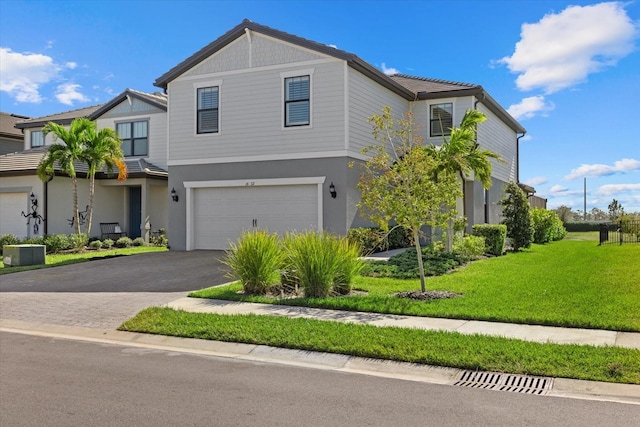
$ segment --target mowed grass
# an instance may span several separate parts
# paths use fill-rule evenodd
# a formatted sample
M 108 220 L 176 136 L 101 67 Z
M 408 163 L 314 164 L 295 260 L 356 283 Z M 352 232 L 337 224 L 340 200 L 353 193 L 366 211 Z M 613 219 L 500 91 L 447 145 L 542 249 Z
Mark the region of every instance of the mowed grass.
M 368 295 L 333 298 L 276 299 L 261 297 L 245 297 L 238 293 L 239 285 L 206 289 L 192 293 L 193 297 L 249 301 L 345 310 L 505 322 L 627 331 L 640 331 L 640 245 L 612 245 L 598 246 L 596 241 L 589 240 L 594 233 L 586 233 L 582 236 L 570 234 L 567 239 L 545 245 L 534 245 L 526 251 L 473 262 L 450 274 L 427 279 L 427 289 L 454 291 L 463 297 L 426 302 L 396 298 L 390 295 L 399 291 L 419 289 L 419 281 L 358 277 L 353 284 L 355 289 L 367 291 Z
M 571 345 L 543 344 L 479 335 L 469 336 L 455 333 L 388 327 L 382 327 L 305 319 L 293 319 L 273 316 L 239 315 L 230 316 L 179 311 L 168 308 L 148 308 L 123 324 L 119 329 L 129 331 L 232 342 L 270 345 L 275 347 L 344 354 L 372 358 L 478 370 L 636 384 L 640 384 L 640 350 L 618 348 Z
M 79 263 L 101 258 L 119 256 L 125 256 L 149 252 L 164 252 L 168 250 L 166 247 L 144 246 L 139 247 L 119 248 L 102 251 L 96 251 L 88 250 L 80 253 L 58 254 L 47 254 L 45 258 L 45 265 L 20 266 L 8 267 L 4 266 L 4 263 L 0 263 L 0 275 L 23 271 L 39 269 L 71 264 Z

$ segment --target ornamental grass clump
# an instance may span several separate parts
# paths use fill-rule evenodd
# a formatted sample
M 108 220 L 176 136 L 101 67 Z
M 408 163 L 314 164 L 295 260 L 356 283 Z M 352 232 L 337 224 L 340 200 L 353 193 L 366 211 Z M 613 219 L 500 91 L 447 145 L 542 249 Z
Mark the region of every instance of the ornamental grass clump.
M 223 263 L 232 269 L 228 276 L 233 279 L 240 280 L 245 294 L 252 295 L 265 295 L 280 279 L 280 272 L 284 259 L 284 254 L 280 247 L 277 235 L 263 230 L 252 230 L 244 233 L 240 238 L 237 244 L 231 243 Z
M 334 280 L 333 291 L 339 295 L 348 295 L 352 288 L 351 284 L 354 278 L 359 275 L 364 267 L 364 263 L 359 256 L 362 251 L 360 245 L 348 239 L 343 238 L 338 241 L 338 270 Z
M 333 293 L 343 295 L 348 294 L 351 290 L 351 283 L 353 279 L 362 269 L 362 262 L 359 258 L 361 248 L 357 244 L 330 234 L 310 232 L 287 235 L 284 245 L 286 256 L 287 269 L 295 274 L 299 285 L 303 288 L 305 297 L 321 298 L 329 296 Z

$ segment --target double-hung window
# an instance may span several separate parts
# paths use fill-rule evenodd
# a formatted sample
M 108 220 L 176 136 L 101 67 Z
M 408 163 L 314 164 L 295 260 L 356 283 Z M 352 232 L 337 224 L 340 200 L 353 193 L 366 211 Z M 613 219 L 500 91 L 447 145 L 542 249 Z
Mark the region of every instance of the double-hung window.
M 43 132 L 41 131 L 31 131 L 30 135 L 31 141 L 31 147 L 39 147 L 44 145 L 44 139 Z
M 148 121 L 137 121 L 133 122 L 116 123 L 116 130 L 122 141 L 121 146 L 123 153 L 125 157 L 138 156 L 146 156 L 148 153 Z
M 284 110 L 285 112 L 284 123 L 285 127 L 310 125 L 310 75 L 290 77 L 284 79 L 285 87 L 285 93 L 284 98 L 285 106 Z
M 450 130 L 453 126 L 453 103 L 441 103 L 439 104 L 434 104 L 430 105 L 430 136 L 433 137 L 450 135 Z
M 211 87 L 202 87 L 197 89 L 197 134 L 211 133 L 215 133 L 219 132 L 219 86 L 213 86 Z

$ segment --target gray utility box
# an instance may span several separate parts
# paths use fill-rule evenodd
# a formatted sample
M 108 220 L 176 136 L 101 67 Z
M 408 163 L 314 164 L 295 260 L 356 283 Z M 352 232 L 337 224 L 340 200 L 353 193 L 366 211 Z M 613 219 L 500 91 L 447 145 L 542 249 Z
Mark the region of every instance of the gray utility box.
M 26 244 L 22 245 L 3 245 L 3 262 L 5 266 L 21 266 L 45 264 L 45 245 L 31 245 Z

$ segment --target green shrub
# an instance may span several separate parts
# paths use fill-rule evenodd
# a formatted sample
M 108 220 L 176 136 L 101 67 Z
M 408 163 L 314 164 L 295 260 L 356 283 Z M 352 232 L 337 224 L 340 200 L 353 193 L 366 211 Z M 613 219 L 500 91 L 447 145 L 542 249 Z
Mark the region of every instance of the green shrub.
M 506 185 L 504 192 L 505 196 L 499 203 L 502 207 L 503 224 L 507 226 L 507 236 L 510 240 L 513 250 L 517 252 L 521 249 L 530 247 L 533 239 L 533 233 L 534 231 L 531 217 L 530 206 L 526 194 L 515 182 L 511 182 Z
M 106 240 L 102 241 L 102 247 L 106 249 L 109 249 L 113 247 L 114 245 L 114 241 L 111 239 L 104 239 Z
M 372 261 L 365 263 L 364 267 L 361 274 L 364 276 L 375 277 L 388 277 L 400 279 L 414 279 L 419 278 L 419 268 L 415 248 L 410 248 L 399 254 L 393 256 L 387 261 Z M 440 276 L 469 260 L 456 253 L 442 251 L 438 245 L 422 248 L 425 276 Z
M 140 237 L 136 237 L 132 242 L 132 245 L 137 247 L 144 246 L 145 246 L 145 243 L 144 238 Z
M 115 243 L 115 247 L 120 248 L 125 248 L 130 247 L 134 244 L 131 238 L 125 236 L 117 239 Z
M 45 237 L 43 236 L 35 236 L 33 237 L 27 238 L 21 241 L 20 244 L 40 245 L 44 245 L 44 241 Z
M 485 253 L 486 244 L 485 241 L 485 237 L 469 235 L 464 236 L 454 235 L 453 252 L 459 255 L 462 259 L 469 260 L 476 260 Z
M 89 236 L 88 235 L 84 233 L 79 233 L 81 234 L 73 234 L 69 236 L 69 244 L 71 249 L 79 249 L 84 248 L 87 244 L 89 240 Z
M 10 234 L 3 234 L 5 235 L 0 236 L 0 255 L 2 252 L 4 244 L 5 245 L 15 245 L 19 244 L 20 241 L 16 235 Z
M 157 236 L 151 236 L 149 240 L 150 245 L 155 246 L 164 246 L 164 247 L 168 246 L 168 241 L 167 237 L 163 234 L 161 234 Z
M 535 243 L 542 244 L 554 241 L 560 240 L 565 237 L 566 231 L 562 222 L 555 212 L 544 209 L 536 208 L 531 210 L 532 219 L 534 230 L 533 242 Z
M 348 231 L 347 238 L 351 241 L 358 244 L 362 249 L 362 254 L 366 255 L 377 252 L 400 248 L 405 248 L 411 246 L 411 237 L 405 228 L 397 226 L 387 232 L 379 228 L 374 227 L 368 228 L 353 228 Z
M 229 275 L 232 279 L 239 279 L 243 287 L 245 294 L 254 295 L 264 295 L 279 281 L 280 277 L 279 269 L 283 267 L 284 255 L 279 245 L 278 236 L 263 230 L 251 230 L 242 234 L 237 244 L 231 243 L 231 248 L 226 253 L 223 263 L 231 268 Z
M 348 295 L 351 291 L 351 285 L 353 278 L 359 274 L 363 268 L 363 262 L 360 258 L 361 248 L 357 243 L 354 243 L 345 238 L 339 239 L 338 252 L 338 270 L 334 279 L 333 290 L 337 295 Z
M 388 249 L 388 240 L 384 231 L 379 228 L 353 228 L 348 230 L 347 237 L 350 241 L 359 245 L 362 249 L 362 255 L 368 255 L 372 253 L 383 251 Z
M 68 236 L 64 234 L 59 234 L 55 235 L 49 235 L 44 238 L 44 245 L 45 243 L 47 253 L 56 253 L 65 250 L 70 249 L 71 245 Z
M 476 224 L 472 226 L 472 232 L 474 236 L 484 237 L 485 241 L 485 253 L 495 256 L 501 256 L 504 252 L 507 229 L 505 225 L 501 224 Z
M 102 248 L 103 247 L 103 243 L 99 240 L 94 240 L 89 243 L 89 247 L 93 249 L 98 250 Z
M 287 269 L 295 275 L 306 297 L 325 297 L 329 296 L 337 280 L 343 281 L 350 280 L 350 276 L 357 267 L 357 262 L 346 258 L 358 258 L 359 253 L 357 243 L 345 244 L 342 239 L 327 233 L 318 233 L 309 231 L 298 234 L 287 234 L 284 243 Z M 341 283 L 342 287 L 349 283 Z M 358 250 L 357 254 L 353 251 Z

